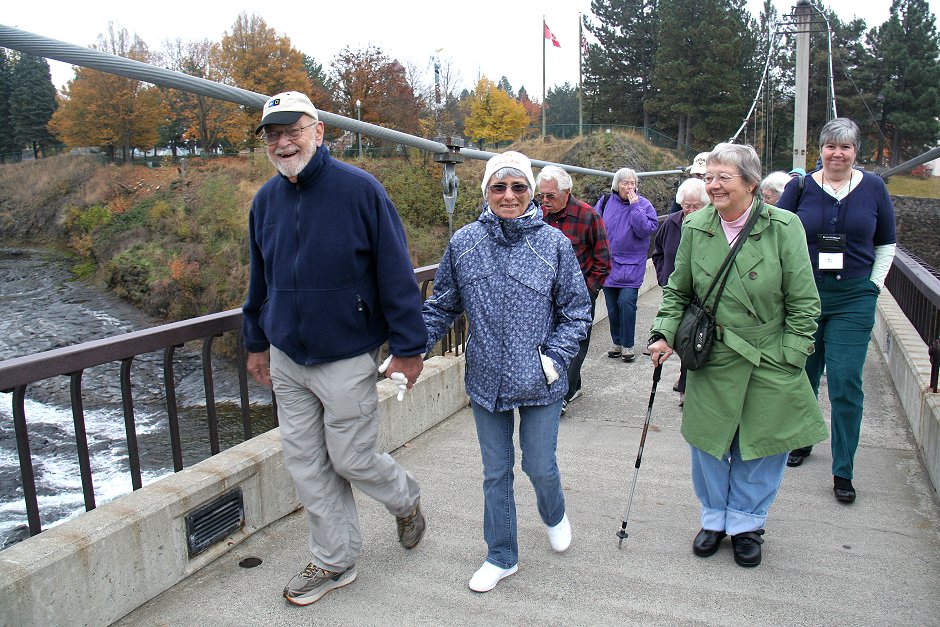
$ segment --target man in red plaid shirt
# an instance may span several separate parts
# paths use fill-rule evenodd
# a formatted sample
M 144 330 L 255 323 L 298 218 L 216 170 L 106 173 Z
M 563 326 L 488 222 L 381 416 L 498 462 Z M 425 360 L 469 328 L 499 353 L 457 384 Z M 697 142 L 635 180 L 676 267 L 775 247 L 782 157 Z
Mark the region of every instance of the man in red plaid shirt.
M 602 220 L 590 205 L 578 200 L 571 194 L 572 180 L 569 174 L 557 166 L 546 166 L 541 171 L 536 181 L 539 192 L 536 197 L 540 200 L 544 221 L 563 232 L 571 242 L 591 298 L 591 314 L 593 318 L 596 299 L 610 270 L 611 265 L 606 230 Z M 580 342 L 579 352 L 572 360 L 568 369 L 568 391 L 563 402 L 562 413 L 566 412 L 568 403 L 581 395 L 581 367 L 588 351 L 591 333 L 589 326 L 587 337 Z

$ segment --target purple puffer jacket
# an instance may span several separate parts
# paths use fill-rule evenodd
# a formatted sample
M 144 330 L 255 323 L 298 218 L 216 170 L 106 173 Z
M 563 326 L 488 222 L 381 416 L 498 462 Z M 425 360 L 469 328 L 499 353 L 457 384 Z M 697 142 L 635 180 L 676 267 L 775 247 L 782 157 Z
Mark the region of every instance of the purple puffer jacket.
M 607 230 L 611 259 L 611 271 L 605 282 L 604 287 L 626 288 L 640 288 L 643 281 L 651 235 L 658 229 L 658 220 L 656 212 L 649 200 L 639 195 L 637 203 L 629 204 L 614 193 L 610 195 L 602 211 L 603 197 L 599 200 L 595 209 L 602 217 Z

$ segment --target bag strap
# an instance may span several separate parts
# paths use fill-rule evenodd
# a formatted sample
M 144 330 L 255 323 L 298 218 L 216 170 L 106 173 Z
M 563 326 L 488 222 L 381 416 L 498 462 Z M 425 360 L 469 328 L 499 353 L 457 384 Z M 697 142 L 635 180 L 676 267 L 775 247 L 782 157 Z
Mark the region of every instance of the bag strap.
M 599 208 L 599 214 L 601 218 L 603 218 L 603 214 L 607 203 L 610 198 L 611 194 L 603 194 L 601 197 L 601 202 Z
M 731 270 L 731 264 L 752 230 L 763 209 L 764 205 L 763 199 L 759 198 L 756 206 L 746 223 L 735 239 L 734 243 L 719 269 L 718 273 L 713 280 L 708 289 L 702 301 L 703 308 L 708 298 L 713 290 L 718 284 L 718 289 L 711 310 L 712 315 L 714 315 L 720 298 L 722 294 Z

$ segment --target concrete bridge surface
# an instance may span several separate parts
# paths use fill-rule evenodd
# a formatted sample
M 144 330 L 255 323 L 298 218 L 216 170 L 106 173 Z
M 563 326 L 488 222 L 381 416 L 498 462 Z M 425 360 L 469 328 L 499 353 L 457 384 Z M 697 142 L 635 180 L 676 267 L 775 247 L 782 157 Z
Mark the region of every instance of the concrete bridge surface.
M 940 504 L 919 457 L 882 356 L 872 343 L 866 369 L 865 419 L 856 464 L 858 501 L 848 506 L 834 500 L 828 444 L 820 444 L 800 468 L 789 469 L 767 522 L 762 565 L 749 570 L 735 565 L 729 539 L 712 558 L 693 556 L 690 543 L 698 528 L 698 505 L 690 485 L 688 448 L 679 432 L 681 412 L 672 385 L 678 374 L 677 363 L 667 363 L 657 393 L 628 528 L 629 536 L 618 551 L 616 534 L 626 503 L 650 392 L 652 367 L 643 356 L 630 365 L 606 357 L 609 339 L 607 320 L 597 325 L 584 372 L 584 396 L 572 403 L 560 427 L 558 455 L 574 537 L 572 547 L 565 554 L 553 554 L 536 511 L 531 486 L 515 461 L 521 568 L 486 595 L 469 591 L 467 581 L 486 556 L 482 533 L 482 470 L 471 412 L 466 408 L 398 450 L 394 455 L 421 480 L 429 530 L 420 546 L 407 552 L 396 543 L 394 519 L 377 503 L 358 493 L 364 544 L 356 581 L 305 608 L 291 606 L 280 595 L 285 582 L 308 562 L 305 519 L 297 512 L 263 529 L 221 557 L 120 620 L 117 625 L 441 625 L 445 624 L 806 625 L 940 625 Z M 648 329 L 662 292 L 657 287 L 641 296 L 638 329 Z M 252 569 L 238 566 L 245 557 L 259 557 L 263 563 Z M 824 387 L 821 393 L 824 415 L 829 416 Z

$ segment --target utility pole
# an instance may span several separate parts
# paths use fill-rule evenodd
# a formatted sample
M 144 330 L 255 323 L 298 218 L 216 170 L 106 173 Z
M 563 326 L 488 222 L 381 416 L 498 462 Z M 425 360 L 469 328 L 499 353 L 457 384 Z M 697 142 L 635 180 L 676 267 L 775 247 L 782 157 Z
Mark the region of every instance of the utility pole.
M 799 168 L 806 169 L 806 163 L 808 92 L 809 58 L 810 28 L 813 9 L 809 0 L 800 0 L 794 8 L 796 30 L 795 102 L 793 141 L 793 151 L 792 168 Z

